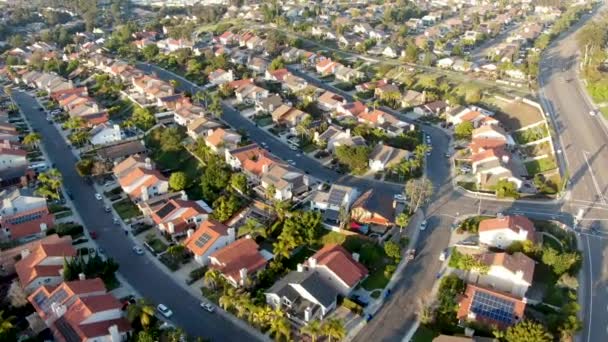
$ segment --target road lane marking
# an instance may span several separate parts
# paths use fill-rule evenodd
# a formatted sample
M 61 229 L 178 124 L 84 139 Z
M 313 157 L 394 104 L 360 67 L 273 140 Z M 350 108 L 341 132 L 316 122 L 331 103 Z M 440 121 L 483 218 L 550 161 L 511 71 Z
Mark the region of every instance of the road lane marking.
M 598 183 L 595 177 L 595 175 L 587 157 L 588 152 L 587 151 L 583 151 L 583 155 L 585 159 L 585 161 L 588 167 L 590 175 L 591 175 L 593 183 L 597 193 L 600 198 L 601 202 L 605 205 L 607 204 L 605 199 L 601 191 Z
M 592 261 L 591 250 L 589 241 L 589 237 L 587 237 L 586 240 L 587 244 L 587 248 L 589 263 L 589 307 L 587 311 L 589 312 L 588 325 L 587 342 L 590 342 L 591 328 L 592 301 L 592 287 L 593 280 L 592 282 L 593 277 L 592 270 Z

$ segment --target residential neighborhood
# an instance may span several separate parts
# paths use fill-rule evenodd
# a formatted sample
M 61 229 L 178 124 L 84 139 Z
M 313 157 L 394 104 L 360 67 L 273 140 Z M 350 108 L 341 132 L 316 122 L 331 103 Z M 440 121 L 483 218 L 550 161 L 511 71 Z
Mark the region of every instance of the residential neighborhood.
M 326 341 L 599 341 L 600 312 L 606 296 L 588 284 L 600 284 L 606 203 L 601 142 L 593 140 L 605 133 L 600 97 L 606 37 L 581 23 L 603 12 L 602 2 L 592 0 L 564 2 L 530 1 L 299 1 L 85 0 L 47 3 L 0 3 L 0 200 L 0 300 L 0 340 L 15 341 Z M 565 105 L 555 93 L 567 86 L 578 101 Z M 581 127 L 569 123 L 577 111 Z

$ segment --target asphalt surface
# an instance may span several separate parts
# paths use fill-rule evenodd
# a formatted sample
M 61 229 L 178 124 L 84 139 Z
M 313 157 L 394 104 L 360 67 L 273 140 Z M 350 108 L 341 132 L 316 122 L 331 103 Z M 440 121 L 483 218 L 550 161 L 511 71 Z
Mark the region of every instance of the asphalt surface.
M 580 227 L 587 229 L 592 226 L 596 227 L 604 237 L 590 236 L 582 236 L 581 247 L 584 258 L 579 295 L 582 308 L 583 329 L 577 340 L 587 342 L 608 340 L 608 280 L 607 239 L 608 225 L 605 220 L 599 220 L 608 201 L 606 196 L 608 188 L 608 153 L 606 143 L 608 136 L 608 130 L 600 115 L 596 116 L 589 115 L 589 111 L 595 109 L 579 80 L 578 70 L 581 54 L 576 39 L 576 33 L 592 15 L 587 14 L 580 22 L 551 45 L 544 54 L 540 66 L 539 82 L 541 86 L 540 95 L 545 97 L 545 104 L 554 120 L 555 128 L 558 133 L 563 151 L 561 162 L 567 165 L 571 175 L 570 202 L 570 212 L 575 214 L 580 211 L 585 215 Z M 604 10 L 603 7 L 594 14 Z
M 402 279 L 392 290 L 383 307 L 356 337 L 354 341 L 401 341 L 414 322 L 420 299 L 428 298 L 432 289 L 439 266 L 438 256 L 448 243 L 448 233 L 450 226 L 458 216 L 477 214 L 487 215 L 506 214 L 521 214 L 532 218 L 558 220 L 569 225 L 573 225 L 573 216 L 581 204 L 585 205 L 585 218 L 587 223 L 594 219 L 608 219 L 608 207 L 602 203 L 593 203 L 583 199 L 572 199 L 553 201 L 501 201 L 491 198 L 475 198 L 455 190 L 451 182 L 450 170 L 444 157 L 450 142 L 447 134 L 435 127 L 423 125 L 423 130 L 432 137 L 433 151 L 427 162 L 427 177 L 434 183 L 435 193 L 425 211 L 429 224 L 429 229 L 420 236 L 416 247 L 419 252 L 416 260 L 406 267 Z M 354 186 L 364 191 L 372 187 L 378 191 L 389 191 L 394 194 L 402 191 L 403 185 L 379 182 L 356 177 L 339 175 L 317 163 L 314 159 L 303 157 L 293 157 L 298 153 L 291 150 L 271 134 L 256 126 L 232 108 L 225 105 L 223 120 L 235 128 L 244 129 L 252 140 L 259 143 L 265 142 L 273 153 L 284 160 L 291 159 L 296 160 L 296 165 L 318 179 Z M 160 79 L 169 80 L 174 79 L 179 81 L 178 89 L 194 93 L 201 88 L 179 76 L 153 65 L 138 64 L 142 70 L 155 73 Z M 339 94 L 352 101 L 351 95 L 290 67 L 292 72 L 304 78 L 311 83 Z M 598 236 L 582 234 L 583 240 L 589 239 L 592 249 L 603 242 Z M 403 115 L 388 108 L 381 108 L 407 121 Z
M 42 142 L 52 162 L 62 174 L 65 189 L 72 192 L 74 205 L 80 215 L 87 230 L 96 232 L 98 236 L 96 241 L 106 254 L 116 260 L 120 266 L 119 272 L 142 296 L 155 304 L 164 303 L 174 312 L 171 321 L 181 327 L 191 336 L 198 336 L 217 341 L 253 341 L 259 339 L 218 314 L 210 314 L 200 308 L 199 300 L 177 284 L 170 276 L 149 260 L 147 256 L 138 256 L 132 251 L 133 241 L 126 237 L 124 231 L 113 224 L 111 215 L 104 212 L 103 203 L 95 199 L 95 189 L 86 183 L 77 173 L 74 166 L 76 159 L 62 137 L 53 125 L 49 124 L 34 98 L 25 92 L 13 90 L 13 99 L 23 112 L 33 128 L 42 135 Z

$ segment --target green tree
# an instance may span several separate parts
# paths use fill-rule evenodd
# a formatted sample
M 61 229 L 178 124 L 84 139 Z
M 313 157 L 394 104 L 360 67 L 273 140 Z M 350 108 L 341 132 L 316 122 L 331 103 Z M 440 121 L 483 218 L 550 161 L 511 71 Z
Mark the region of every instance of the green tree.
M 276 70 L 285 68 L 285 62 L 283 58 L 279 56 L 274 59 L 273 59 L 268 68 L 270 71 L 274 71 Z
M 395 224 L 400 227 L 401 230 L 409 224 L 409 216 L 407 213 L 403 212 L 399 214 L 398 214 L 395 220 Z
M 249 187 L 247 178 L 245 174 L 241 173 L 233 173 L 230 177 L 230 186 L 237 191 L 242 194 L 247 195 L 249 192 Z
M 510 197 L 515 199 L 519 198 L 519 194 L 517 190 L 516 184 L 513 182 L 511 182 L 506 179 L 502 179 L 497 182 L 497 183 L 495 187 L 495 192 L 497 197 L 500 198 L 505 198 Z
M 230 172 L 225 162 L 216 155 L 210 155 L 207 161 L 207 164 L 201 177 L 201 185 L 203 198 L 208 202 L 212 202 L 216 200 L 221 192 L 228 187 L 230 179 Z
M 348 146 L 344 145 L 342 146 L 338 146 L 335 151 L 336 156 L 339 162 L 347 166 L 354 173 L 359 174 L 363 173 L 367 170 L 369 158 L 370 149 L 366 146 Z
M 223 280 L 221 273 L 216 269 L 208 269 L 204 276 L 203 281 L 206 287 L 207 287 L 214 290 L 217 289 L 220 284 Z
M 407 44 L 405 52 L 405 56 L 404 60 L 409 63 L 415 63 L 418 59 L 418 48 L 411 42 Z
M 152 61 L 158 56 L 160 51 L 159 50 L 158 46 L 154 44 L 150 44 L 145 46 L 142 50 L 142 54 L 145 60 L 148 61 Z
M 340 319 L 334 318 L 329 318 L 324 321 L 322 325 L 323 335 L 327 336 L 329 342 L 335 339 L 337 341 L 343 339 L 346 335 L 346 331 L 343 323 Z
M 148 130 L 154 126 L 156 122 L 154 115 L 147 109 L 136 105 L 130 120 L 132 124 L 144 131 Z
M 269 332 L 276 338 L 274 339 L 278 341 L 282 339 L 289 340 L 291 333 L 291 325 L 287 318 L 281 317 L 270 322 L 270 327 Z
M 219 221 L 225 221 L 229 219 L 240 207 L 240 202 L 236 196 L 232 194 L 228 195 L 223 195 L 216 199 L 212 204 L 213 210 L 212 216 Z
M 501 338 L 507 342 L 549 342 L 553 340 L 553 336 L 547 331 L 543 325 L 529 320 L 524 320 L 508 328 L 505 333 L 498 331 L 494 334 Z
M 64 127 L 71 130 L 75 130 L 80 129 L 85 126 L 85 122 L 83 118 L 79 117 L 70 117 L 70 119 L 69 119 L 65 122 Z
M 386 255 L 391 258 L 397 261 L 401 258 L 401 250 L 400 246 L 396 243 L 392 241 L 388 241 L 384 243 L 384 250 Z
M 155 315 L 155 308 L 144 299 L 141 299 L 134 304 L 129 305 L 127 309 L 127 319 L 132 323 L 138 321 L 144 329 L 148 329 L 151 325 Z
M 36 193 L 47 198 L 56 200 L 60 199 L 60 191 L 62 184 L 62 176 L 58 169 L 52 169 L 51 170 L 38 174 L 38 180 L 40 184 L 36 191 Z
M 12 340 L 15 336 L 14 326 L 12 322 L 15 320 L 15 316 L 4 317 L 4 311 L 0 311 L 0 340 L 7 341 Z
M 300 333 L 303 334 L 310 336 L 311 340 L 311 342 L 316 342 L 317 338 L 323 333 L 321 322 L 320 321 L 315 319 L 315 320 L 310 321 L 305 325 L 300 328 Z
M 259 235 L 267 239 L 268 235 L 266 227 L 253 218 L 248 218 L 243 226 L 239 227 L 239 236 L 247 234 L 253 235 L 251 236 L 255 237 Z
M 405 192 L 410 201 L 409 210 L 410 208 L 410 214 L 412 214 L 419 209 L 421 205 L 428 201 L 433 192 L 433 186 L 431 182 L 426 178 L 422 178 L 420 179 L 411 179 L 406 183 L 405 188 Z
M 454 130 L 454 134 L 457 140 L 458 139 L 463 139 L 470 140 L 472 136 L 472 133 L 474 128 L 472 123 L 468 121 L 463 121 L 455 126 Z
M 27 134 L 23 139 L 22 143 L 31 147 L 38 147 L 38 145 L 42 138 L 40 134 L 35 132 L 34 132 Z
M 170 176 L 169 180 L 169 184 L 172 189 L 176 191 L 180 191 L 186 188 L 188 180 L 186 174 L 183 172 L 179 171 L 177 172 L 173 172 Z
M 218 93 L 214 93 L 211 99 L 211 102 L 208 108 L 211 113 L 215 116 L 220 118 L 223 114 L 223 110 L 220 97 Z
M 163 130 L 161 134 L 161 150 L 168 152 L 174 152 L 180 150 L 182 147 L 181 141 L 182 139 L 181 135 L 179 131 L 176 127 L 170 127 Z

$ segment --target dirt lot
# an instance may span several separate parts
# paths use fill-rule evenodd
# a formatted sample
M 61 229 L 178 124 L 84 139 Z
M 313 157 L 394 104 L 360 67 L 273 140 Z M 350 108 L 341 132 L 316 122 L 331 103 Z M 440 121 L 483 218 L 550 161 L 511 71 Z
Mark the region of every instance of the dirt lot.
M 495 98 L 491 104 L 498 108 L 498 112 L 493 116 L 502 123 L 507 131 L 515 131 L 544 120 L 543 114 L 535 107 L 521 101 L 515 100 L 508 102 L 501 99 Z

